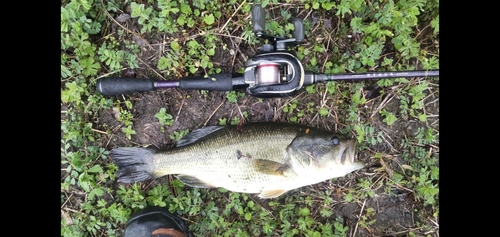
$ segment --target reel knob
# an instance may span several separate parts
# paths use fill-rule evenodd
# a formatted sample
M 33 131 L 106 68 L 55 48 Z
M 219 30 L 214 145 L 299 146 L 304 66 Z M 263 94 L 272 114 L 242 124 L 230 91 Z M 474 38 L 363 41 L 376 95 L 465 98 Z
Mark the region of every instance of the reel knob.
M 265 11 L 260 4 L 255 4 L 252 6 L 251 13 L 253 29 L 255 33 L 258 37 L 261 37 L 263 34 L 265 30 Z

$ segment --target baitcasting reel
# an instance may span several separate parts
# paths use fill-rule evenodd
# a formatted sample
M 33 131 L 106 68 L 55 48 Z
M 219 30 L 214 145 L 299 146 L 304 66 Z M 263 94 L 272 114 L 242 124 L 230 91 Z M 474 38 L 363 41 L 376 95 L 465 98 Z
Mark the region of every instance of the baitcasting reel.
M 252 19 L 253 29 L 257 37 L 269 40 L 270 44 L 265 44 L 260 48 L 260 52 L 247 61 L 244 73 L 244 81 L 248 85 L 247 92 L 252 95 L 259 97 L 278 97 L 291 96 L 304 85 L 304 69 L 298 58 L 293 54 L 286 50 L 288 46 L 300 44 L 304 39 L 303 25 L 301 19 L 297 18 L 290 18 L 295 27 L 292 34 L 293 38 L 287 39 L 282 37 L 265 35 L 265 12 L 261 5 L 255 4 L 252 9 Z
M 265 12 L 259 3 L 252 6 L 252 23 L 255 34 L 260 38 L 267 39 L 269 43 L 260 47 L 260 51 L 246 62 L 246 66 L 243 74 L 237 73 L 226 73 L 197 77 L 188 77 L 170 81 L 161 81 L 149 78 L 122 78 L 110 77 L 102 78 L 97 81 L 97 90 L 104 95 L 112 95 L 129 94 L 142 91 L 150 91 L 163 88 L 173 88 L 218 91 L 227 91 L 245 88 L 250 95 L 263 98 L 292 96 L 303 87 L 316 83 L 334 80 L 356 80 L 411 77 L 439 77 L 439 70 L 421 71 L 385 72 L 365 73 L 335 74 L 322 74 L 305 71 L 299 59 L 292 53 L 287 51 L 287 47 L 300 44 L 304 39 L 304 34 L 302 20 L 298 18 L 291 18 L 291 22 L 295 27 L 291 38 L 287 39 L 285 37 L 265 35 Z

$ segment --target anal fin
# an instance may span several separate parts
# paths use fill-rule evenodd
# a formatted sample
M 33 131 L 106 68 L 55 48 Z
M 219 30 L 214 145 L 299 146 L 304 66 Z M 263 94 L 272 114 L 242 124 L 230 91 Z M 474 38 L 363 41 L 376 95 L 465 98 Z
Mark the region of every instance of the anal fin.
M 259 197 L 264 199 L 271 198 L 275 198 L 283 194 L 289 190 L 264 190 L 258 195 Z
M 175 177 L 185 184 L 192 187 L 201 188 L 211 188 L 216 187 L 211 184 L 192 176 L 186 175 L 184 175 L 180 174 L 182 175 L 178 175 Z

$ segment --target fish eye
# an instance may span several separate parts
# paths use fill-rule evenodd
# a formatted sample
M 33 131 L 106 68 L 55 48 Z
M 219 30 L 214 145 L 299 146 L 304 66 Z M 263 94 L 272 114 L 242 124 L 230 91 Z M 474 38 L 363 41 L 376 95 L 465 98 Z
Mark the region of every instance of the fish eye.
M 333 136 L 330 141 L 331 141 L 332 144 L 336 145 L 340 144 L 338 143 L 340 142 L 338 137 L 337 136 Z

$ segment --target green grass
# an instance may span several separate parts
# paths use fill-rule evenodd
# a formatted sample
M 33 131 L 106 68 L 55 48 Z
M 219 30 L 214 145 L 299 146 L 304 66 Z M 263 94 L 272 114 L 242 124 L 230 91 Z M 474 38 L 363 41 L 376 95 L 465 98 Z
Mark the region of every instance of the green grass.
M 120 76 L 128 70 L 159 79 L 214 73 L 243 70 L 244 59 L 232 58 L 233 65 L 217 65 L 217 56 L 244 54 L 248 59 L 264 41 L 254 36 L 249 17 L 252 1 L 164 0 L 153 1 L 87 0 L 63 0 L 61 6 L 61 97 L 62 105 L 61 132 L 61 236 L 118 236 L 132 213 L 148 205 L 165 207 L 187 220 L 191 230 L 200 236 L 349 236 L 356 234 L 395 232 L 412 236 L 437 236 L 439 209 L 439 139 L 438 112 L 430 110 L 439 94 L 438 78 L 404 78 L 371 82 L 332 82 L 307 86 L 295 97 L 276 100 L 254 100 L 259 103 L 268 102 L 276 103 L 277 119 L 287 122 L 338 125 L 338 130 L 357 137 L 359 157 L 373 166 L 358 174 L 289 192 L 282 198 L 264 202 L 249 194 L 235 193 L 222 189 L 200 189 L 188 187 L 174 179 L 167 184 L 140 183 L 131 185 L 113 184 L 117 168 L 108 157 L 108 144 L 117 132 L 121 132 L 132 147 L 136 145 L 136 102 L 141 96 L 105 97 L 95 91 L 96 79 L 107 76 Z M 285 1 L 261 1 L 267 12 L 266 26 L 269 33 L 290 36 L 290 25 L 285 21 L 297 12 L 304 18 L 305 43 L 293 49 L 307 70 L 328 73 L 430 69 L 439 69 L 439 0 L 368 1 L 364 0 L 289 0 Z M 406 199 L 417 204 L 413 214 L 419 217 L 415 225 L 386 231 L 377 226 L 378 209 L 370 203 L 377 198 L 400 200 Z M 234 91 L 219 95 L 228 106 L 240 106 L 230 115 L 214 118 L 220 125 L 237 124 L 242 118 L 246 120 L 254 116 L 246 92 Z M 161 124 L 161 132 L 173 124 L 177 111 L 169 111 L 169 107 L 162 105 L 160 110 L 153 111 L 150 116 Z M 366 89 L 374 84 L 380 85 L 384 97 L 374 100 L 366 98 Z M 113 115 L 119 126 L 113 127 L 98 121 L 104 112 Z M 179 129 L 168 135 L 172 143 L 184 136 L 189 130 Z M 187 97 L 186 101 L 201 99 L 208 101 L 215 95 L 203 90 L 200 97 Z M 343 215 L 342 207 L 356 207 L 357 218 Z M 168 101 L 173 100 L 177 94 L 173 93 Z

